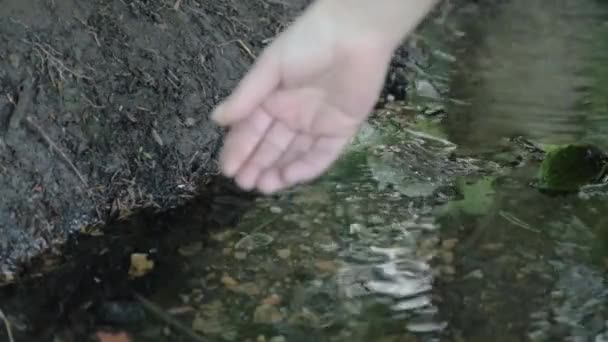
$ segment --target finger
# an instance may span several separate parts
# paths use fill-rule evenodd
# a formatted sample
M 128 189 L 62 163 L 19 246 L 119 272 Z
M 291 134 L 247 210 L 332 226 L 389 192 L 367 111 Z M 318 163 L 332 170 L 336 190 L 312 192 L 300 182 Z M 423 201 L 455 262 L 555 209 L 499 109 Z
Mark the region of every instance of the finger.
M 277 162 L 275 162 L 273 166 L 263 171 L 256 185 L 260 192 L 266 194 L 270 194 L 283 189 L 288 185 L 282 177 L 280 169 L 299 158 L 310 149 L 314 142 L 314 140 L 311 136 L 303 134 L 298 134 L 284 152 Z
M 332 136 L 339 135 L 346 135 L 356 130 L 360 123 L 365 118 L 360 118 L 352 113 L 347 113 L 330 104 L 327 103 L 326 94 L 323 90 L 309 88 L 301 88 L 301 89 L 278 91 L 267 99 L 264 105 L 270 115 L 284 122 L 293 129 L 311 134 Z
M 300 158 L 294 161 L 284 168 L 282 173 L 282 177 L 288 186 L 294 185 L 298 183 L 306 182 L 318 177 L 329 168 L 338 157 L 349 140 L 345 137 L 322 137 L 317 139 L 311 149 Z
M 225 139 L 224 145 L 220 157 L 220 164 L 222 168 L 222 172 L 228 177 L 233 177 L 247 160 L 258 144 L 266 134 L 272 123 L 273 119 L 261 109 L 258 109 L 246 121 L 240 122 L 234 126 L 228 133 Z
M 230 125 L 242 120 L 253 113 L 254 109 L 261 105 L 262 102 L 276 89 L 280 82 L 279 60 L 270 52 L 264 52 L 250 70 L 239 83 L 236 88 L 228 98 L 215 109 L 212 115 L 212 119 L 222 126 Z
M 309 151 L 314 144 L 315 140 L 311 135 L 305 134 L 298 134 L 292 142 L 276 164 L 278 168 L 282 168 L 286 166 L 295 160 L 301 158 L 301 156 Z
M 295 137 L 296 133 L 279 121 L 274 121 L 271 127 L 259 143 L 256 149 L 238 172 L 237 178 L 237 182 L 243 189 L 251 189 L 255 186 L 260 174 L 278 160 L 290 144 Z
M 256 185 L 259 191 L 264 194 L 271 194 L 280 190 L 284 188 L 286 183 L 282 178 L 280 174 L 279 169 L 275 167 L 269 169 L 264 171 Z

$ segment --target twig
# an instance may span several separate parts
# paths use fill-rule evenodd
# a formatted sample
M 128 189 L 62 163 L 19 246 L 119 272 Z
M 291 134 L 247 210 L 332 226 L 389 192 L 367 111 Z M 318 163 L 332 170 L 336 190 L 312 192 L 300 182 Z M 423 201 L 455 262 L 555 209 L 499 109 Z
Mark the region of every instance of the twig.
M 88 183 L 84 177 L 70 159 L 65 154 L 50 138 L 39 125 L 36 124 L 30 116 L 27 116 L 25 121 L 31 129 L 35 130 L 45 141 L 49 145 L 50 149 L 59 155 L 68 165 L 74 172 L 83 184 L 88 188 Z
M 255 60 L 256 58 L 256 56 L 252 51 L 242 40 L 239 39 L 236 41 L 241 47 L 251 58 Z
M 206 340 L 204 339 L 189 328 L 177 320 L 172 317 L 168 314 L 160 307 L 137 293 L 134 293 L 134 297 L 141 303 L 144 308 L 161 320 L 170 326 L 174 328 L 194 341 L 201 342 L 206 342 Z
M 502 210 L 499 213 L 499 215 L 514 225 L 526 230 L 536 233 L 541 233 L 540 231 L 532 228 L 527 224 L 516 217 L 512 214 L 509 213 Z
M 176 0 L 176 2 L 174 4 L 173 9 L 176 11 L 178 11 L 180 7 L 182 0 Z
M 7 333 L 9 340 L 9 342 L 14 342 L 14 339 L 12 331 L 11 324 L 6 316 L 2 310 L 1 308 L 0 310 L 0 319 L 2 319 L 4 323 Z

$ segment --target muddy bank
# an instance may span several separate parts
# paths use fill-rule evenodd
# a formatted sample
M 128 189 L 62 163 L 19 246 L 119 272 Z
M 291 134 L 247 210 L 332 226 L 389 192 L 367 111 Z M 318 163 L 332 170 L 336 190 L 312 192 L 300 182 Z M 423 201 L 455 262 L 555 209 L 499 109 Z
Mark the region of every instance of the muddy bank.
M 126 216 L 138 208 L 147 207 L 163 209 L 178 205 L 193 197 L 201 183 L 217 170 L 214 159 L 223 133 L 209 121 L 208 115 L 213 106 L 230 91 L 268 39 L 272 37 L 305 5 L 307 1 L 291 1 L 286 4 L 274 1 L 249 2 L 219 1 L 212 2 L 143 0 L 78 2 L 70 0 L 40 1 L 2 0 L 0 14 L 0 274 L 10 279 L 15 265 L 64 240 L 68 232 L 90 225 Z

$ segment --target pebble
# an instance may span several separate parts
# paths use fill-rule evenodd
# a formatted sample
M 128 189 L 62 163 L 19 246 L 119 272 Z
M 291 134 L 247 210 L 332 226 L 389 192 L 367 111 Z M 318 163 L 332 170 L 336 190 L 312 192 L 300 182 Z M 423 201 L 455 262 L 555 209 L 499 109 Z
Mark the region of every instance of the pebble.
M 482 270 L 478 269 L 471 272 L 464 276 L 464 279 L 483 279 L 484 276 Z
M 315 266 L 319 271 L 327 273 L 332 273 L 336 272 L 337 268 L 337 266 L 334 261 L 329 260 L 325 261 L 323 260 L 319 260 L 315 262 Z
M 286 338 L 282 336 L 274 336 L 276 337 L 272 337 L 269 342 L 286 342 Z
M 441 245 L 443 249 L 450 250 L 454 248 L 458 242 L 458 239 L 445 239 L 447 240 L 443 240 Z
M 227 287 L 233 287 L 238 285 L 238 281 L 235 280 L 235 279 L 228 275 L 223 275 L 220 281 L 221 281 L 222 284 Z
M 234 253 L 234 255 L 235 259 L 239 260 L 243 260 L 247 258 L 247 254 L 246 252 L 238 251 Z
M 254 323 L 263 324 L 267 324 L 278 323 L 283 319 L 283 315 L 275 306 L 266 304 L 262 304 L 256 308 L 254 312 L 253 319 Z
M 291 255 L 291 250 L 289 249 L 280 249 L 276 251 L 279 258 L 284 259 L 288 259 Z
M 281 208 L 276 206 L 272 206 L 271 208 L 270 206 L 270 212 L 274 214 L 278 214 L 282 213 L 282 209 Z
M 262 304 L 272 305 L 275 306 L 280 304 L 281 302 L 281 298 L 279 295 L 275 294 L 271 294 L 271 295 L 262 300 Z
M 500 250 L 504 248 L 504 244 L 502 243 L 488 243 L 481 246 L 481 249 L 488 251 L 496 251 Z

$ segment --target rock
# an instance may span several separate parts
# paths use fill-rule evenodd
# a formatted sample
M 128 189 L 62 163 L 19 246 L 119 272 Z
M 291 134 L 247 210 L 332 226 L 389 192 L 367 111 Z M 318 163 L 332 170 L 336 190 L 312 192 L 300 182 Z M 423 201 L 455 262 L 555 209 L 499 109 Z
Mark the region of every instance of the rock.
M 442 241 L 441 245 L 444 250 L 450 250 L 454 249 L 454 248 L 458 242 L 458 239 L 454 239 L 456 238 L 452 239 L 446 239 Z
M 247 257 L 247 253 L 242 251 L 238 251 L 234 253 L 234 255 L 235 259 L 240 260 L 245 260 Z
M 315 267 L 320 271 L 326 273 L 335 273 L 337 270 L 337 266 L 335 262 L 330 260 L 317 260 L 315 263 Z
M 269 342 L 285 342 L 287 341 L 285 337 L 281 336 L 275 336 L 271 338 Z
M 291 250 L 289 249 L 279 249 L 281 250 L 277 250 L 277 254 L 279 258 L 284 259 L 288 259 L 291 255 Z
M 283 314 L 275 306 L 266 304 L 262 304 L 256 308 L 254 314 L 253 319 L 254 323 L 263 324 L 272 324 L 277 323 L 283 320 Z
M 249 251 L 257 249 L 268 245 L 272 243 L 274 239 L 272 236 L 266 234 L 260 233 L 253 233 L 244 237 L 235 244 L 235 249 L 245 250 L 249 250 Z
M 541 165 L 538 176 L 539 180 L 539 186 L 543 191 L 560 192 L 570 192 L 577 191 L 581 186 L 597 182 L 605 173 L 608 159 L 605 153 L 596 147 L 591 145 L 568 145 L 555 148 L 547 153 Z
M 416 91 L 418 95 L 419 96 L 428 98 L 436 100 L 438 100 L 442 97 L 440 95 L 434 86 L 427 80 L 418 80 L 414 83 L 416 83 Z
M 484 276 L 482 270 L 478 269 L 471 272 L 464 276 L 464 279 L 483 279 Z
M 238 281 L 228 275 L 223 275 L 220 281 L 221 281 L 222 284 L 227 287 L 233 287 L 238 285 L 239 284 Z
M 275 306 L 280 304 L 281 302 L 281 298 L 280 296 L 276 294 L 273 294 L 264 299 L 262 301 L 263 304 L 271 305 Z
M 250 282 L 245 283 L 239 284 L 235 286 L 229 287 L 230 290 L 236 293 L 246 294 L 247 295 L 252 297 L 255 296 L 259 295 L 260 291 L 259 287 L 256 283 Z
M 271 208 L 270 206 L 270 212 L 274 214 L 278 214 L 282 213 L 282 209 L 281 208 L 276 206 L 272 206 Z

